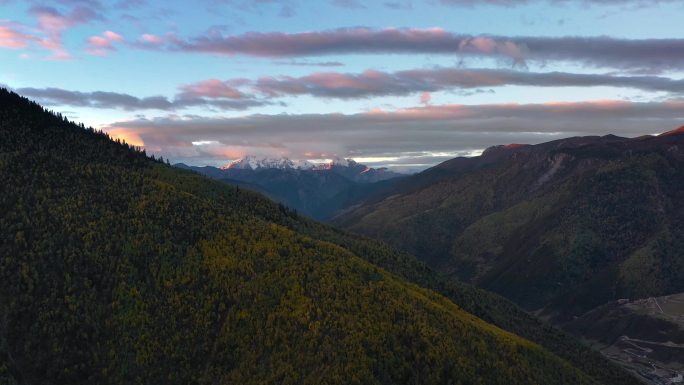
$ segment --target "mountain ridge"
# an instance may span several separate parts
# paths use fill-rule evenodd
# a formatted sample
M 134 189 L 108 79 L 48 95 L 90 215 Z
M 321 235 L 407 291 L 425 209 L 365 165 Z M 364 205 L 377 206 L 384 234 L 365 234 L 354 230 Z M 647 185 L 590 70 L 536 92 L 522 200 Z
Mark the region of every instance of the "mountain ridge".
M 375 199 L 336 218 L 336 222 L 349 229 L 387 240 L 392 244 L 415 254 L 442 271 L 449 270 L 465 279 L 487 279 L 499 293 L 511 295 L 511 287 L 501 287 L 502 277 L 495 278 L 491 263 L 495 266 L 505 248 L 515 248 L 523 233 L 513 236 L 514 231 L 536 233 L 545 231 L 543 227 L 534 231 L 534 222 L 549 221 L 548 226 L 559 226 L 558 220 L 576 222 L 584 215 L 570 204 L 589 205 L 594 210 L 601 210 L 591 201 L 577 201 L 578 197 L 608 199 L 628 199 L 638 207 L 647 208 L 637 195 L 640 190 L 626 190 L 615 198 L 609 198 L 608 193 L 620 183 L 640 183 L 649 189 L 668 191 L 668 202 L 675 198 L 681 189 L 675 176 L 684 158 L 684 144 L 682 134 L 632 139 L 608 135 L 570 138 L 536 145 L 507 149 L 498 147 L 475 158 L 455 158 L 400 182 L 404 189 L 397 192 L 390 188 Z M 486 236 L 498 258 L 479 253 L 477 244 L 485 234 L 485 227 L 496 233 L 506 229 L 505 237 L 511 237 L 509 243 Z M 426 241 L 405 234 L 410 230 L 425 226 L 435 232 L 426 234 Z M 537 309 L 545 304 L 518 297 L 530 309 Z M 507 250 L 515 255 L 525 254 L 525 247 L 541 247 L 534 243 L 515 251 Z M 530 216 L 525 213 L 539 205 L 541 216 Z M 445 264 L 444 253 L 451 254 L 455 265 Z M 654 198 L 654 218 L 659 217 L 660 206 Z M 619 179 L 612 182 L 602 176 L 613 174 Z M 650 186 L 643 180 L 652 180 L 663 186 Z M 506 224 L 510 216 L 523 222 Z M 617 212 L 603 212 L 608 217 L 620 216 Z M 572 229 L 586 228 L 586 217 L 583 225 L 575 224 Z M 637 224 L 637 217 L 623 222 Z M 633 179 L 642 173 L 649 179 Z M 460 249 L 465 247 L 468 251 L 465 255 Z M 630 170 L 638 173 L 631 177 Z M 605 234 L 615 237 L 617 233 Z M 452 196 L 461 196 L 458 201 Z
M 220 168 L 221 170 L 238 169 L 245 169 L 254 170 L 263 168 L 266 169 L 270 168 L 281 169 L 310 170 L 313 169 L 317 166 L 305 160 L 291 160 L 287 157 L 275 158 L 264 157 L 260 158 L 252 155 L 248 155 L 232 161 Z
M 217 168 L 222 170 L 237 169 L 246 169 L 250 170 L 267 169 L 274 168 L 272 169 L 313 170 L 330 170 L 336 168 L 348 168 L 358 170 L 360 174 L 376 171 L 381 172 L 387 172 L 391 175 L 405 175 L 393 172 L 386 167 L 373 168 L 357 162 L 352 158 L 345 158 L 335 157 L 325 162 L 314 162 L 304 159 L 291 159 L 288 157 L 274 157 L 250 155 L 246 155 L 229 162 L 225 165 Z
M 286 159 L 267 159 L 247 157 L 230 163 L 236 165 L 226 168 L 218 168 L 210 166 L 199 167 L 176 163 L 177 168 L 184 168 L 229 184 L 237 185 L 263 193 L 273 199 L 305 215 L 321 220 L 326 220 L 337 214 L 339 210 L 346 208 L 364 199 L 375 191 L 405 176 L 383 168 L 377 169 L 368 167 L 351 159 L 342 161 L 334 159 L 330 162 L 316 165 L 310 163 L 297 169 L 297 161 Z

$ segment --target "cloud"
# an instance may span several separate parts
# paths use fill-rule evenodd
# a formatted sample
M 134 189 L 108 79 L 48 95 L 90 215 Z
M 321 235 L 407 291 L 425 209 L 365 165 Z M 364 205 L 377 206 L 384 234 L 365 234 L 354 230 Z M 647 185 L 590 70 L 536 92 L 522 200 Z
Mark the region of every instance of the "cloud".
M 218 13 L 222 13 L 225 8 L 229 8 L 231 12 L 237 10 L 242 12 L 255 13 L 260 15 L 267 11 L 276 10 L 276 15 L 287 18 L 291 17 L 295 15 L 297 2 L 290 0 L 202 0 L 208 4 L 211 12 Z
M 369 70 L 359 73 L 318 72 L 309 75 L 298 77 L 287 76 L 263 77 L 253 81 L 242 80 L 241 84 L 250 88 L 255 92 L 274 97 L 293 95 L 308 95 L 317 97 L 340 98 L 363 98 L 377 96 L 400 96 L 423 92 L 449 91 L 456 89 L 473 89 L 485 87 L 489 88 L 506 86 L 555 87 L 595 87 L 599 86 L 629 88 L 655 92 L 665 92 L 673 94 L 684 94 L 684 80 L 675 80 L 667 77 L 651 76 L 620 76 L 608 74 L 583 74 L 560 72 L 532 72 L 501 69 L 469 69 L 436 67 L 438 68 L 406 70 L 395 72 L 388 72 Z
M 557 5 L 580 4 L 584 6 L 636 6 L 638 7 L 653 6 L 661 4 L 679 4 L 680 0 L 578 0 L 491 0 L 439 0 L 439 3 L 446 5 L 462 7 L 494 6 L 507 7 L 514 7 L 540 3 L 547 3 L 553 5 Z
M 317 32 L 288 33 L 276 32 L 269 33 L 251 32 L 242 35 L 228 36 L 214 33 L 200 36 L 187 41 L 176 39 L 172 41 L 169 48 L 183 51 L 216 53 L 230 55 L 245 55 L 265 57 L 290 57 L 356 53 L 447 53 L 452 54 L 474 52 L 480 48 L 475 44 L 469 44 L 473 37 L 454 35 L 440 28 L 424 29 L 403 29 L 391 28 L 378 30 L 360 27 L 358 28 L 346 28 Z M 493 42 L 487 48 L 487 54 L 501 53 L 496 49 L 501 42 Z M 504 53 L 511 53 L 506 48 Z
M 87 39 L 87 44 L 86 51 L 93 55 L 100 56 L 105 56 L 111 52 L 116 50 L 113 44 L 115 42 L 121 42 L 124 40 L 122 36 L 114 32 L 110 31 L 105 31 L 102 35 L 96 36 L 92 36 Z
M 356 99 L 384 96 L 402 96 L 420 94 L 421 104 L 430 105 L 432 93 L 440 91 L 455 92 L 465 96 L 503 86 L 548 87 L 594 87 L 598 86 L 628 88 L 652 92 L 663 92 L 672 97 L 684 95 L 684 81 L 656 76 L 619 76 L 607 74 L 582 74 L 558 72 L 539 73 L 499 69 L 438 68 L 420 69 L 391 72 L 368 70 L 361 73 L 347 73 L 319 72 L 300 77 L 282 76 L 253 79 L 237 78 L 227 80 L 209 79 L 195 83 L 181 85 L 173 99 L 164 96 L 138 97 L 123 93 L 101 91 L 87 92 L 75 91 L 58 88 L 22 88 L 15 90 L 20 94 L 37 99 L 46 105 L 73 106 L 107 109 L 144 110 L 152 109 L 169 111 L 194 107 L 223 110 L 242 110 L 276 103 L 277 99 L 289 96 L 306 95 L 325 98 Z M 111 39 L 119 35 L 104 33 Z M 99 43 L 105 48 L 108 41 Z
M 96 0 L 55 0 L 52 4 L 59 4 L 70 8 L 66 13 L 51 6 L 41 5 L 44 3 L 35 1 L 28 9 L 28 13 L 35 18 L 37 27 L 31 28 L 26 25 L 15 22 L 0 21 L 0 48 L 9 48 L 13 49 L 26 48 L 34 44 L 39 47 L 52 52 L 48 59 L 57 60 L 71 59 L 71 55 L 64 46 L 63 35 L 69 29 L 79 25 L 89 23 L 95 20 L 104 20 L 99 11 L 103 8 L 101 3 Z M 107 36 L 95 36 L 90 39 L 90 50 L 98 45 L 102 45 L 103 41 Z M 106 48 L 100 46 L 100 54 Z
M 137 39 L 127 44 L 131 47 L 139 49 L 156 51 L 157 50 L 162 50 L 166 46 L 177 39 L 174 33 L 169 33 L 162 35 L 153 34 L 149 33 L 142 33 Z
M 66 49 L 63 44 L 62 36 L 65 31 L 77 25 L 87 23 L 96 20 L 101 20 L 102 18 L 92 7 L 80 5 L 76 5 L 69 13 L 64 14 L 52 7 L 35 5 L 29 9 L 29 13 L 36 18 L 39 29 L 44 36 L 38 43 L 43 47 L 53 52 L 51 59 L 60 60 L 69 59 L 71 56 Z M 68 3 L 85 3 L 89 5 L 95 4 L 94 2 L 80 1 Z
M 658 71 L 684 68 L 684 39 L 627 39 L 607 37 L 580 37 L 576 36 L 556 37 L 539 37 L 453 34 L 440 28 L 423 29 L 405 28 L 374 29 L 362 27 L 311 32 L 292 33 L 274 32 L 269 33 L 253 32 L 232 36 L 219 33 L 209 33 L 185 40 L 174 36 L 167 39 L 166 43 L 147 48 L 189 52 L 279 58 L 288 58 L 351 54 L 436 54 L 492 58 L 507 61 L 512 65 L 524 66 L 529 62 L 544 64 L 550 61 L 573 62 L 591 66 L 629 70 Z
M 163 96 L 157 96 L 144 98 L 140 98 L 127 94 L 120 93 L 99 91 L 91 92 L 83 92 L 66 90 L 58 88 L 32 88 L 28 87 L 14 90 L 24 96 L 37 99 L 42 103 L 53 106 L 55 105 L 66 106 L 120 109 L 128 110 L 145 109 L 150 109 L 169 110 L 173 107 L 173 103 Z
M 140 37 L 139 42 L 149 44 L 159 44 L 163 43 L 163 38 L 159 36 L 152 34 L 142 34 Z
M 147 1 L 145 0 L 120 0 L 115 4 L 115 8 L 120 9 L 127 9 L 125 10 L 139 8 L 145 5 Z
M 20 26 L 13 23 L 5 23 L 0 23 L 0 48 L 16 49 L 20 49 L 25 48 L 32 42 L 36 40 L 34 36 L 24 33 L 20 31 Z
M 390 111 L 378 110 L 354 114 L 255 115 L 236 118 L 195 117 L 191 118 L 164 117 L 148 120 L 144 119 L 113 123 L 105 129 L 127 129 L 140 135 L 148 148 L 173 160 L 196 164 L 220 164 L 228 159 L 222 154 L 221 149 L 229 149 L 232 154 L 245 154 L 250 153 L 286 155 L 296 159 L 318 157 L 322 154 L 373 158 L 394 157 L 393 163 L 410 163 L 433 164 L 453 154 L 480 150 L 492 145 L 511 143 L 537 143 L 569 136 L 614 134 L 632 136 L 664 131 L 679 126 L 684 118 L 684 100 L 671 100 L 664 102 L 639 103 L 611 100 L 571 103 L 459 105 L 433 105 Z M 200 141 L 213 142 L 211 154 L 201 146 L 191 144 Z
M 427 106 L 428 105 L 430 104 L 432 98 L 430 93 L 428 92 L 423 92 L 421 95 L 420 99 L 420 103 Z
M 413 7 L 411 2 L 409 1 L 388 1 L 383 3 L 383 6 L 390 9 L 395 10 L 408 9 L 412 9 Z
M 215 79 L 209 79 L 195 84 L 185 85 L 181 87 L 182 91 L 181 95 L 184 97 L 197 97 L 212 98 L 243 99 L 247 97 L 247 96 L 229 82 L 225 82 Z M 234 81 L 231 83 L 240 84 Z
M 331 0 L 331 4 L 337 7 L 343 8 L 354 9 L 363 9 L 367 8 L 361 3 L 357 0 Z
M 306 67 L 341 67 L 345 65 L 341 62 L 335 61 L 313 62 L 307 61 L 299 61 L 292 60 L 288 61 L 275 61 L 274 64 L 283 65 L 295 66 Z
M 66 106 L 85 107 L 103 109 L 142 110 L 154 109 L 158 110 L 173 111 L 193 107 L 200 107 L 224 110 L 243 110 L 253 107 L 269 104 L 271 102 L 244 97 L 228 99 L 220 96 L 208 97 L 198 94 L 178 94 L 175 99 L 171 100 L 163 96 L 154 96 L 141 98 L 122 93 L 98 91 L 90 92 L 71 91 L 58 88 L 19 88 L 14 91 L 24 96 L 36 99 L 43 104 L 51 106 Z

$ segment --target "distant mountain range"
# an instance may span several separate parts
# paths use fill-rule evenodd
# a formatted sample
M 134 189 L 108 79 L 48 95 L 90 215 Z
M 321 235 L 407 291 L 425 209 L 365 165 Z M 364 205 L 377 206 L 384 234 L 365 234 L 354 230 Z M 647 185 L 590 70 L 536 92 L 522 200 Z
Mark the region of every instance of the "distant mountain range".
M 247 170 L 270 169 L 295 170 L 312 170 L 318 167 L 314 164 L 305 160 L 296 160 L 294 161 L 287 158 L 261 158 L 249 155 L 242 158 L 235 160 L 220 168 L 220 169 L 225 170 L 234 169 Z
M 209 177 L 264 193 L 273 199 L 310 217 L 323 220 L 328 219 L 343 209 L 349 207 L 385 186 L 391 180 L 404 175 L 393 172 L 385 168 L 370 168 L 351 159 L 334 159 L 328 163 L 316 164 L 303 160 L 291 160 L 287 158 L 260 158 L 253 156 L 246 156 L 219 168 L 209 166 L 199 167 L 176 163 L 176 167 L 192 170 Z
M 325 163 L 315 163 L 305 160 L 291 160 L 285 157 L 281 158 L 261 158 L 249 155 L 231 162 L 219 169 L 224 171 L 237 170 L 246 170 L 257 171 L 270 169 L 274 169 L 290 171 L 294 170 L 303 171 L 328 171 L 342 176 L 352 181 L 362 183 L 371 183 L 390 179 L 403 175 L 391 171 L 386 168 L 371 168 L 365 165 L 358 163 L 352 159 L 337 158 Z

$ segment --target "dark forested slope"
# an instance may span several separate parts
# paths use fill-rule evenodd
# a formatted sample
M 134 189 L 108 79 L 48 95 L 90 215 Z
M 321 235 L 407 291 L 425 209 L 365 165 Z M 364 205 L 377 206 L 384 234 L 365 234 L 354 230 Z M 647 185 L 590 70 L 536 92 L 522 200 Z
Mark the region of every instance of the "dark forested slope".
M 562 321 L 612 300 L 668 294 L 684 291 L 684 242 L 679 234 L 684 233 L 684 212 L 680 203 L 684 197 L 684 134 L 675 132 L 667 135 L 629 139 L 612 136 L 573 138 L 532 146 L 496 147 L 473 159 L 455 159 L 403 182 L 408 186 L 413 178 L 415 187 L 358 208 L 338 221 L 347 228 L 381 238 L 422 258 L 435 268 L 500 293 L 529 309 L 543 308 Z
M 628 383 L 632 379 L 590 353 L 585 364 L 576 359 L 583 349 L 552 329 L 546 329 L 505 301 L 431 277 L 424 267 L 372 241 L 354 238 L 303 219 L 254 193 L 217 183 L 149 159 L 142 153 L 42 110 L 40 106 L 0 89 L 0 383 L 16 384 L 143 383 L 296 383 L 425 383 L 539 384 Z M 496 305 L 509 306 L 522 320 L 518 326 L 557 351 L 563 358 L 534 343 L 503 330 L 468 313 L 435 290 L 439 291 L 507 327 Z M 393 273 L 367 261 L 392 268 Z M 406 278 L 433 289 L 422 288 Z

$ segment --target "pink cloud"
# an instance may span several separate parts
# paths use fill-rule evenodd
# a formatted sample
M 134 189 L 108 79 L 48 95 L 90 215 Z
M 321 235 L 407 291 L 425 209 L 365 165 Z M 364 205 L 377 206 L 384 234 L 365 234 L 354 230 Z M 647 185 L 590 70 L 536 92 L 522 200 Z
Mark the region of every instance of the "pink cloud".
M 163 41 L 162 37 L 152 34 L 144 34 L 140 37 L 139 41 L 143 43 L 152 44 L 161 44 Z
M 105 56 L 109 53 L 116 50 L 116 49 L 112 43 L 115 42 L 119 42 L 123 41 L 123 37 L 115 32 L 110 31 L 106 31 L 100 36 L 92 36 L 87 39 L 87 46 L 86 51 L 93 55 L 100 56 Z
M 525 47 L 510 41 L 479 36 L 481 37 L 467 38 L 462 40 L 459 45 L 459 51 L 467 53 L 490 55 L 496 55 L 513 59 L 515 64 L 524 64 L 524 55 Z
M 556 118 L 581 120 L 586 119 L 602 119 L 619 116 L 624 119 L 633 118 L 645 118 L 658 113 L 662 113 L 662 118 L 681 118 L 682 112 L 678 108 L 684 107 L 684 102 L 680 100 L 671 100 L 655 103 L 638 103 L 621 100 L 604 100 L 600 99 L 577 102 L 567 102 L 563 101 L 534 104 L 527 104 L 513 103 L 468 105 L 464 104 L 428 105 L 423 106 L 404 108 L 388 111 L 377 108 L 363 114 L 368 117 L 379 118 L 389 121 L 428 121 L 432 120 L 455 121 L 461 121 L 467 119 L 478 119 L 485 120 L 498 118 L 503 119 L 539 119 L 552 120 Z
M 269 77 L 262 77 L 255 82 L 254 88 L 258 91 L 270 96 L 279 96 L 287 94 L 308 94 L 320 96 L 332 96 L 345 98 L 360 97 L 383 93 L 377 91 L 391 89 L 397 80 L 390 74 L 374 70 L 367 70 L 358 74 L 350 74 L 330 72 L 319 72 L 298 78 L 289 76 Z
M 177 39 L 174 33 L 167 33 L 164 35 L 159 35 L 147 33 L 144 33 L 137 38 L 132 44 L 132 46 L 142 49 L 157 50 L 162 49 L 165 44 L 173 43 Z
M 104 37 L 111 41 L 123 41 L 123 37 L 120 35 L 114 32 L 110 31 L 105 31 L 103 34 Z
M 89 38 L 88 39 L 88 43 L 94 46 L 102 48 L 112 48 L 111 44 L 109 40 L 103 37 L 97 36 L 93 36 Z
M 421 52 L 431 52 L 435 50 L 453 49 L 454 36 L 440 28 L 422 29 L 404 28 L 406 29 L 390 28 L 380 30 L 362 27 L 357 28 L 346 28 L 317 32 L 287 33 L 276 32 L 270 33 L 250 32 L 245 34 L 233 36 L 225 36 L 214 34 L 200 36 L 190 41 L 173 40 L 174 49 L 189 51 L 219 53 L 229 55 L 235 55 L 239 54 L 266 57 L 287 57 L 317 55 L 354 52 L 359 53 L 416 51 Z
M 364 27 L 355 27 L 309 32 L 290 33 L 278 32 L 250 32 L 234 35 L 228 35 L 214 31 L 190 38 L 169 37 L 160 43 L 142 47 L 150 49 L 162 49 L 172 51 L 279 58 L 312 57 L 330 55 L 357 54 L 439 54 L 466 57 L 481 57 L 502 60 L 515 66 L 524 66 L 530 61 L 541 63 L 552 61 L 569 61 L 597 67 L 628 69 L 632 71 L 657 72 L 669 69 L 681 69 L 684 65 L 684 39 L 628 39 L 603 36 L 592 37 L 572 36 L 553 37 L 543 36 L 520 36 L 474 35 L 452 33 L 440 28 L 421 29 L 411 28 L 395 28 L 379 29 Z
M 225 82 L 215 79 L 210 79 L 198 83 L 181 86 L 182 95 L 186 97 L 226 98 L 229 99 L 241 99 L 246 96 L 239 90 L 231 85 L 230 82 Z
M 32 6 L 29 11 L 37 19 L 38 28 L 45 37 L 39 40 L 39 44 L 44 48 L 53 51 L 53 55 L 49 59 L 60 60 L 69 59 L 70 55 L 67 51 L 63 44 L 62 36 L 65 31 L 75 26 L 90 22 L 101 17 L 90 8 L 84 7 L 77 7 L 67 14 L 63 14 L 56 9 L 51 7 L 41 6 Z
M 431 94 L 428 92 L 424 92 L 421 94 L 420 101 L 421 103 L 425 105 L 426 105 L 430 104 L 431 100 Z
M 375 29 L 364 27 L 356 27 L 314 32 L 289 33 L 275 32 L 270 33 L 250 32 L 241 35 L 225 36 L 218 33 L 205 34 L 190 40 L 172 39 L 168 41 L 170 50 L 216 53 L 228 55 L 246 55 L 262 57 L 283 57 L 316 56 L 334 54 L 361 53 L 435 53 L 465 55 L 489 56 L 513 60 L 514 64 L 524 64 L 525 46 L 510 39 L 499 37 L 460 35 L 451 33 L 439 27 L 422 29 L 414 28 L 397 28 Z
M 254 91 L 272 97 L 278 97 L 288 95 L 309 95 L 319 97 L 344 98 L 359 98 L 394 95 L 396 96 L 452 90 L 472 90 L 472 92 L 488 92 L 482 88 L 499 87 L 508 85 L 538 87 L 594 87 L 599 86 L 638 89 L 648 91 L 656 91 L 684 95 L 684 81 L 667 77 L 647 76 L 620 76 L 608 74 L 589 74 L 558 72 L 534 72 L 505 69 L 491 69 L 479 68 L 467 69 L 455 67 L 437 67 L 390 72 L 371 70 L 355 73 L 318 72 L 299 77 L 287 76 L 274 76 L 262 77 L 254 81 L 237 85 L 247 87 Z
M 334 73 L 316 73 L 311 75 L 307 76 L 307 80 L 312 84 L 318 86 L 331 89 L 350 88 L 363 88 L 364 84 L 363 79 L 351 77 L 344 74 Z M 364 78 L 378 77 L 372 73 L 375 71 L 366 71 L 364 74 Z
M 19 49 L 27 47 L 29 42 L 36 39 L 33 36 L 20 32 L 10 26 L 6 26 L 0 25 L 0 48 Z

